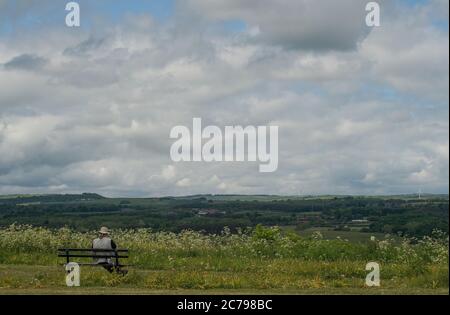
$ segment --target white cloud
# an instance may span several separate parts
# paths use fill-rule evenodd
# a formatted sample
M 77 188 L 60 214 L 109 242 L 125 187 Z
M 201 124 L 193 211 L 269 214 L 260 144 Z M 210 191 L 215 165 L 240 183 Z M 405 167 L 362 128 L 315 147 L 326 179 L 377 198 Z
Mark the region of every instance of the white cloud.
M 431 17 L 423 18 L 416 18 L 429 9 L 425 7 L 421 9 L 407 10 L 403 13 L 402 18 L 389 20 L 384 23 L 382 27 L 376 28 L 361 45 L 361 55 L 373 65 L 372 70 L 376 79 L 385 83 L 396 89 L 422 97 L 448 101 L 448 89 L 449 79 L 448 75 L 449 59 L 449 48 L 448 30 L 444 31 L 435 27 Z
M 359 27 L 359 10 L 345 0 L 340 8 L 333 2 L 327 9 L 322 2 L 296 1 L 264 2 L 233 1 L 187 1 L 191 9 L 184 11 L 184 17 L 163 26 L 147 17 L 131 17 L 113 26 L 107 25 L 93 32 L 85 29 L 73 33 L 63 29 L 31 30 L 15 37 L 0 37 L 0 64 L 10 67 L 0 66 L 0 193 L 37 192 L 75 192 L 92 191 L 110 195 L 144 196 L 207 193 L 268 193 L 273 194 L 368 193 L 396 193 L 422 191 L 448 192 L 448 33 L 432 23 L 439 14 L 439 1 L 403 11 L 393 9 L 382 21 L 382 27 L 369 33 Z M 258 125 L 274 124 L 280 127 L 280 155 L 278 172 L 260 175 L 257 163 L 172 163 L 169 154 L 170 145 L 169 132 L 174 125 L 191 125 L 193 117 L 202 117 L 205 125 Z M 244 19 L 250 27 L 241 34 L 200 30 L 218 19 Z M 196 21 L 198 12 L 207 14 L 208 21 Z M 247 34 L 252 27 L 260 29 L 260 33 Z M 328 19 L 328 24 L 318 24 L 320 20 Z

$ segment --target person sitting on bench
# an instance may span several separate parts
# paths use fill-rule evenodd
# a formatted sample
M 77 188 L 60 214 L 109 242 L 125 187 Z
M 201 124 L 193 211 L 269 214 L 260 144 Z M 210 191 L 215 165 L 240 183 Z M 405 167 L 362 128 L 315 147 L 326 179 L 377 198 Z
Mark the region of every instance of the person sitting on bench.
M 114 256 L 114 250 L 118 247 L 115 243 L 109 236 L 109 231 L 107 227 L 102 227 L 99 231 L 99 237 L 93 240 L 92 245 L 92 249 L 111 250 L 111 253 L 107 252 L 98 252 L 98 255 L 107 256 Z M 103 266 L 107 270 L 111 273 L 114 271 L 114 261 L 110 258 L 106 258 L 102 257 L 97 259 L 97 263 Z

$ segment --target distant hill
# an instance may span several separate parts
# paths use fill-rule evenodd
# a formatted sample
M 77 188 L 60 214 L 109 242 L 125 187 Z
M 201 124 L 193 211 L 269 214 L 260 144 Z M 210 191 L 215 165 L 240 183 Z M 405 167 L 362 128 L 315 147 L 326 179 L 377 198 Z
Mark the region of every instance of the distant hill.
M 99 194 L 93 193 L 83 193 L 81 194 L 59 194 L 27 195 L 10 195 L 0 196 L 0 204 L 32 204 L 62 202 L 69 202 L 90 201 L 94 200 L 107 199 Z

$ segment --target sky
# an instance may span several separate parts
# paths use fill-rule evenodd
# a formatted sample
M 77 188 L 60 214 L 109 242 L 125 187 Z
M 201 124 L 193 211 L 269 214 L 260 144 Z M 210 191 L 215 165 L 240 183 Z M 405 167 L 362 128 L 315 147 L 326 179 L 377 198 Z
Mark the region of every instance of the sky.
M 280 194 L 285 195 L 358 194 L 449 193 L 449 67 L 448 0 L 378 0 L 381 7 L 381 27 L 369 28 L 365 23 L 367 1 L 357 0 L 147 0 L 80 0 L 81 28 L 70 28 L 65 25 L 65 0 L 0 0 L 0 194 L 96 192 L 108 196 L 155 196 L 205 194 Z M 193 117 L 200 117 L 205 125 L 279 126 L 279 167 L 275 173 L 259 173 L 257 162 L 173 162 L 169 154 L 173 139 L 169 138 L 170 130 L 177 125 L 192 126 Z

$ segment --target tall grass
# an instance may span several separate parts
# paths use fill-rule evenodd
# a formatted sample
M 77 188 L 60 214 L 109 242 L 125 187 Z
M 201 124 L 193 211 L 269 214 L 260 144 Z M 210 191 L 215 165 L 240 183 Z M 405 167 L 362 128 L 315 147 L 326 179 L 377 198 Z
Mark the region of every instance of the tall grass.
M 112 236 L 119 247 L 130 249 L 130 263 L 134 265 L 129 275 L 123 278 L 108 274 L 101 270 L 83 271 L 84 284 L 112 286 L 123 285 L 154 288 L 306 288 L 364 286 L 365 263 L 375 261 L 381 264 L 383 279 L 388 286 L 448 287 L 448 236 L 438 231 L 422 239 L 405 239 L 400 243 L 390 238 L 361 243 L 353 243 L 340 239 L 324 241 L 319 232 L 308 238 L 303 238 L 294 233 L 283 233 L 279 228 L 258 227 L 232 234 L 228 228 L 219 234 L 210 235 L 187 230 L 177 234 L 168 232 L 153 232 L 149 229 L 115 230 Z M 12 225 L 7 228 L 0 229 L 0 265 L 56 266 L 63 261 L 57 259 L 56 249 L 61 247 L 88 248 L 96 233 L 82 233 L 67 229 L 52 230 L 24 225 Z M 39 280 L 39 274 L 35 275 L 39 285 L 64 285 L 52 272 Z M 14 286 L 15 276 L 5 268 L 0 273 L 0 286 Z

